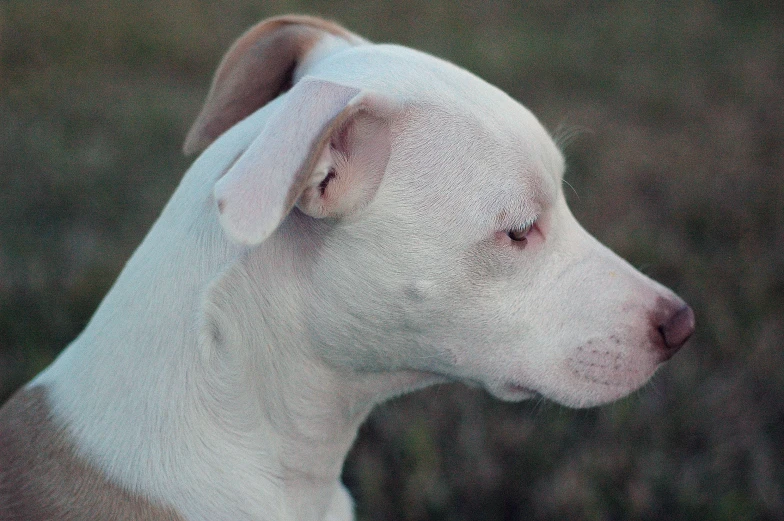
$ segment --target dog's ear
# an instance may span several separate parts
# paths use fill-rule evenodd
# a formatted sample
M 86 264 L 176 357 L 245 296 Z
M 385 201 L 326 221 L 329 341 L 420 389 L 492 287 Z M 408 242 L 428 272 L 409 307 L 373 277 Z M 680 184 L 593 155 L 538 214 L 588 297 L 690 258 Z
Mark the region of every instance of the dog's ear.
M 332 22 L 308 16 L 285 16 L 265 20 L 249 30 L 235 42 L 223 58 L 216 72 L 210 89 L 201 112 L 189 131 L 182 150 L 187 155 L 203 150 L 228 129 L 291 87 L 296 74 L 301 76 L 303 64 L 317 45 L 326 39 L 330 40 L 332 50 L 350 45 L 356 45 L 368 42 Z
M 234 240 L 249 245 L 259 244 L 270 235 L 296 204 L 303 213 L 315 217 L 341 217 L 359 209 L 372 199 L 383 177 L 390 154 L 391 140 L 390 129 L 394 116 L 401 111 L 397 102 L 377 94 L 319 79 L 306 77 L 295 85 L 284 97 L 258 136 L 215 186 L 214 193 L 223 227 Z

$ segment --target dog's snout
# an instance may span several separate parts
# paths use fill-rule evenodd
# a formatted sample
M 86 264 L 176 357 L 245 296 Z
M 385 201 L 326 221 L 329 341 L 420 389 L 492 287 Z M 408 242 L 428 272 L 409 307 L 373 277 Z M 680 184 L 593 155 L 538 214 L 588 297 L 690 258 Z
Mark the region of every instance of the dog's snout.
M 690 338 L 694 331 L 695 327 L 695 316 L 691 307 L 681 301 L 675 309 L 664 316 L 662 320 L 656 325 L 658 333 L 663 341 L 662 345 L 664 352 L 664 360 L 668 359 L 674 355 L 685 343 Z

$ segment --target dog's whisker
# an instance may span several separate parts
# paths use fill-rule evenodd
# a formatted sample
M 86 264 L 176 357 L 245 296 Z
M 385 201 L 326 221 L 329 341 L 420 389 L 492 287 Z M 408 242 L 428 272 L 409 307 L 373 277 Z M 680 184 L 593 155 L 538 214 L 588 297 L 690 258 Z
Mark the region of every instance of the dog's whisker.
M 569 182 L 564 178 L 563 180 L 562 178 L 562 183 L 569 187 L 573 192 L 578 199 L 579 201 L 580 197 L 579 194 L 572 184 Z

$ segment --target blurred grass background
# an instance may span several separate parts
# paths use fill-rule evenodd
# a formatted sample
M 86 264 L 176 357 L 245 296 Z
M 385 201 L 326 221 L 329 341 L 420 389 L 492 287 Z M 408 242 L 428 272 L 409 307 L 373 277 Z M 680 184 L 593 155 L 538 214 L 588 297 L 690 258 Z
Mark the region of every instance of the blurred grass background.
M 549 129 L 581 129 L 566 150 L 569 162 L 567 194 L 576 215 L 590 231 L 624 257 L 686 298 L 698 314 L 696 337 L 643 390 L 613 406 L 578 412 L 543 403 L 509 405 L 459 385 L 443 386 L 403 398 L 376 411 L 362 430 L 344 472 L 362 520 L 624 520 L 629 519 L 748 520 L 784 519 L 784 9 L 780 2 L 546 2 L 406 0 L 360 4 L 344 1 L 248 1 L 4 0 L 0 5 L 0 401 L 44 367 L 81 330 L 124 263 L 156 217 L 189 163 L 179 152 L 183 136 L 197 112 L 219 58 L 236 36 L 264 16 L 293 12 L 325 15 L 376 41 L 396 41 L 455 61 L 503 88 L 537 114 Z

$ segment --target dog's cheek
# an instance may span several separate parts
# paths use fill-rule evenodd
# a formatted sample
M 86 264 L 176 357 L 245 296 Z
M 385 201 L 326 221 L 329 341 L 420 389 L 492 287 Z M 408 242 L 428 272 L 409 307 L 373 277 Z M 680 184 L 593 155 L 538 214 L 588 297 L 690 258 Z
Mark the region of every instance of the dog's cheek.
M 459 263 L 465 274 L 465 280 L 472 284 L 483 286 L 500 284 L 504 287 L 512 285 L 522 288 L 533 282 L 533 271 L 538 261 L 538 257 L 512 245 L 503 243 L 497 237 L 493 236 L 477 242 L 466 250 L 462 256 Z

